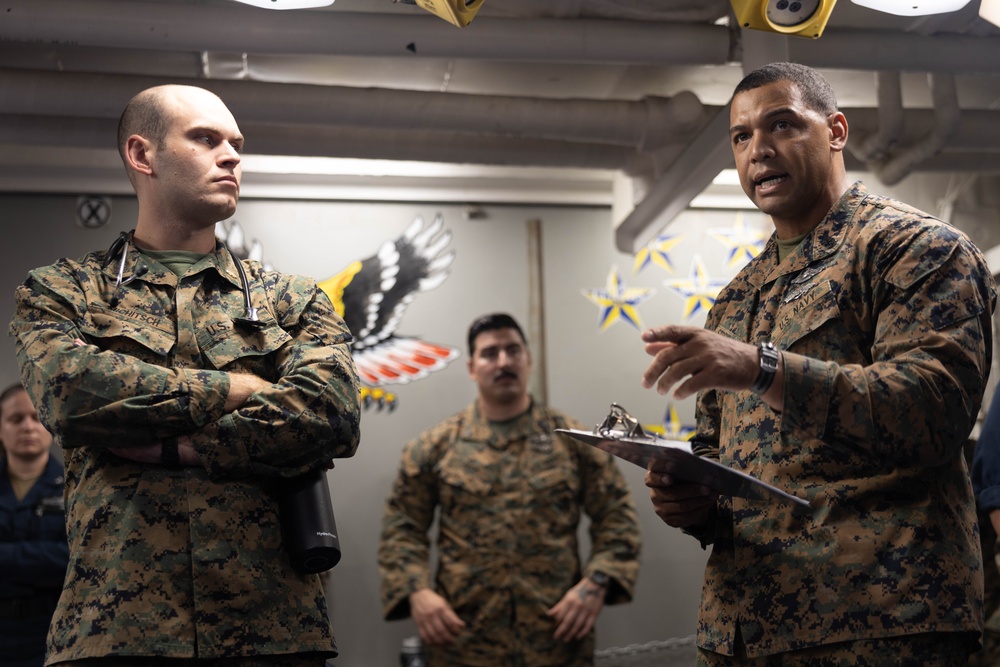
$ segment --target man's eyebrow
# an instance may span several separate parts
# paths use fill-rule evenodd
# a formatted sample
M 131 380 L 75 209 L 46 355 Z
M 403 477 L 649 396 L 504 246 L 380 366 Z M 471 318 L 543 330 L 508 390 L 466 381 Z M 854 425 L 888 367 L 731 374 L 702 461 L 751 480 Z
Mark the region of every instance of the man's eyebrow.
M 221 137 L 227 137 L 227 133 L 220 128 L 210 125 L 196 125 L 189 128 L 188 132 L 192 134 L 203 133 L 209 133 Z M 245 137 L 241 133 L 227 138 L 228 141 L 233 142 L 245 143 Z
M 787 115 L 798 116 L 800 115 L 794 108 L 786 106 L 767 111 L 763 116 L 766 120 L 776 116 Z M 729 132 L 731 133 L 747 130 L 748 126 L 744 124 L 737 124 L 730 127 Z
M 784 115 L 788 114 L 795 115 L 800 115 L 793 108 L 788 106 L 778 108 L 768 111 L 765 115 L 765 117 L 768 118 L 779 115 Z

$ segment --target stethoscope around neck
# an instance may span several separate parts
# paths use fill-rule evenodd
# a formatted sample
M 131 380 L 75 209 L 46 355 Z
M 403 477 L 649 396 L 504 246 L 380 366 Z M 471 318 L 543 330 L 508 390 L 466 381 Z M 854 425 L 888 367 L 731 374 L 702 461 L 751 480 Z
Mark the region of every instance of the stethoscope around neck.
M 104 263 L 105 268 L 110 264 L 116 254 L 120 254 L 119 263 L 116 276 L 115 287 L 116 292 L 110 305 L 114 309 L 119 299 L 118 290 L 146 273 L 149 269 L 144 265 L 139 265 L 130 277 L 124 279 L 124 271 L 129 249 L 133 242 L 134 230 L 127 232 L 121 232 L 107 251 Z M 241 261 L 224 241 L 219 241 L 229 254 L 236 267 L 239 277 L 244 298 L 245 317 L 233 318 L 234 323 L 254 327 L 260 327 L 264 324 L 259 318 L 257 308 L 253 307 L 250 297 L 250 289 L 249 282 Z

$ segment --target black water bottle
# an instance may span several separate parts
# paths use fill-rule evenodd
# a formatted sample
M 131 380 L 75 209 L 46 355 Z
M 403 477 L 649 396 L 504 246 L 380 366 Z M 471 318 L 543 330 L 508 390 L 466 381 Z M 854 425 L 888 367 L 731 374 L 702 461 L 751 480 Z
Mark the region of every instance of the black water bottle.
M 408 637 L 403 640 L 400 655 L 400 663 L 401 667 L 426 667 L 427 663 L 420 637 Z
M 300 572 L 313 574 L 329 570 L 337 564 L 342 556 L 325 469 L 320 469 L 286 481 L 279 492 L 278 502 L 285 543 L 293 567 Z

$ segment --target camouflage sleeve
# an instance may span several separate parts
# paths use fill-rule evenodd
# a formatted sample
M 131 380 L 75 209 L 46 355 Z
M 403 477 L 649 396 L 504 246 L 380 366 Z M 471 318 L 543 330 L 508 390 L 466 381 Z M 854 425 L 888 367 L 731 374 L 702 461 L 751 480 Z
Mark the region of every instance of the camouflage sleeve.
M 378 556 L 383 614 L 387 621 L 410 616 L 409 595 L 419 589 L 432 586 L 429 561 L 430 551 L 429 531 L 433 522 L 435 509 L 438 504 L 437 484 L 432 457 L 433 443 L 428 434 L 423 434 L 418 439 L 407 444 L 404 450 L 400 467 L 384 510 Z
M 976 418 L 991 359 L 991 314 L 995 299 L 993 280 L 981 254 L 967 238 L 946 225 L 929 226 L 916 236 L 881 251 L 893 261 L 871 279 L 880 295 L 872 307 L 876 318 L 874 338 L 871 342 L 872 364 L 848 365 L 786 352 L 784 356 L 784 405 L 781 428 L 830 442 L 839 441 L 870 449 L 874 454 L 903 466 L 934 466 L 951 459 L 964 444 Z
M 74 267 L 65 262 L 33 271 L 15 293 L 15 312 L 10 324 L 23 382 L 46 427 L 58 437 L 61 446 L 127 447 L 148 444 L 156 439 L 194 430 L 216 419 L 222 414 L 229 383 L 228 375 L 223 372 L 166 368 L 90 345 L 76 345 L 73 340 L 85 338 L 76 325 L 87 309 L 86 299 L 74 276 Z
M 560 436 L 579 451 L 581 459 L 583 504 L 584 510 L 591 520 L 589 531 L 591 542 L 590 556 L 584 568 L 584 577 L 598 571 L 608 574 L 611 581 L 606 598 L 606 604 L 617 604 L 631 601 L 638 574 L 641 540 L 638 518 L 627 483 L 612 455 L 590 446 Z M 570 428 L 583 429 L 582 425 L 569 420 Z
M 269 387 L 252 395 L 244 405 L 191 435 L 191 440 L 205 467 L 213 477 L 272 476 L 296 476 L 334 458 L 351 457 L 356 451 L 360 438 L 359 381 L 349 345 L 351 336 L 329 299 L 311 280 L 287 277 L 289 283 L 280 288 L 281 297 L 276 308 L 279 319 L 292 339 L 275 352 L 278 380 Z
M 718 401 L 718 392 L 712 388 L 698 392 L 696 407 L 696 432 L 691 438 L 692 451 L 697 455 L 719 461 L 720 407 Z M 681 531 L 697 539 L 703 550 L 715 542 L 717 512 L 712 512 L 707 524 L 685 528 Z M 718 309 L 709 310 L 705 327 L 714 331 L 718 326 Z

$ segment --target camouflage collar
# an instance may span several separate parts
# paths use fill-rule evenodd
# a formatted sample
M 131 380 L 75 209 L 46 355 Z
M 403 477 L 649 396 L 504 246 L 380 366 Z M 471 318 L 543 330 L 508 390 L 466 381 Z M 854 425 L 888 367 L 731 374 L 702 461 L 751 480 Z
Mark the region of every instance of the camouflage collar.
M 545 408 L 532 399 L 531 407 L 521 415 L 505 422 L 492 422 L 483 418 L 479 412 L 477 402 L 474 402 L 460 414 L 459 438 L 466 441 L 483 443 L 496 448 L 506 447 L 509 443 L 525 439 L 543 431 L 551 431 L 554 425 Z
M 832 255 L 843 243 L 852 220 L 859 206 L 869 195 L 868 191 L 861 181 L 856 181 L 842 196 L 821 222 L 806 236 L 798 247 L 778 266 L 776 237 L 773 233 L 763 252 L 755 258 L 752 272 L 748 277 L 749 282 L 757 289 L 780 276 L 795 273 Z
M 142 252 L 131 240 L 131 231 L 129 237 L 129 245 L 122 271 L 125 277 L 135 276 L 135 279 L 155 284 L 177 284 L 177 277 L 163 266 L 158 272 L 150 264 L 160 265 L 149 256 L 145 256 Z M 217 240 L 214 252 L 194 265 L 199 266 L 208 260 L 211 268 L 237 288 L 241 288 L 241 282 L 232 256 L 221 241 Z M 121 258 L 119 252 L 114 244 L 102 258 L 102 271 L 113 283 L 117 277 Z M 209 266 L 202 266 L 200 270 L 203 270 Z
M 222 241 L 217 240 L 214 254 L 212 255 L 214 267 L 219 274 L 224 277 L 235 287 L 242 288 L 239 274 L 235 265 L 234 255 L 230 252 Z

